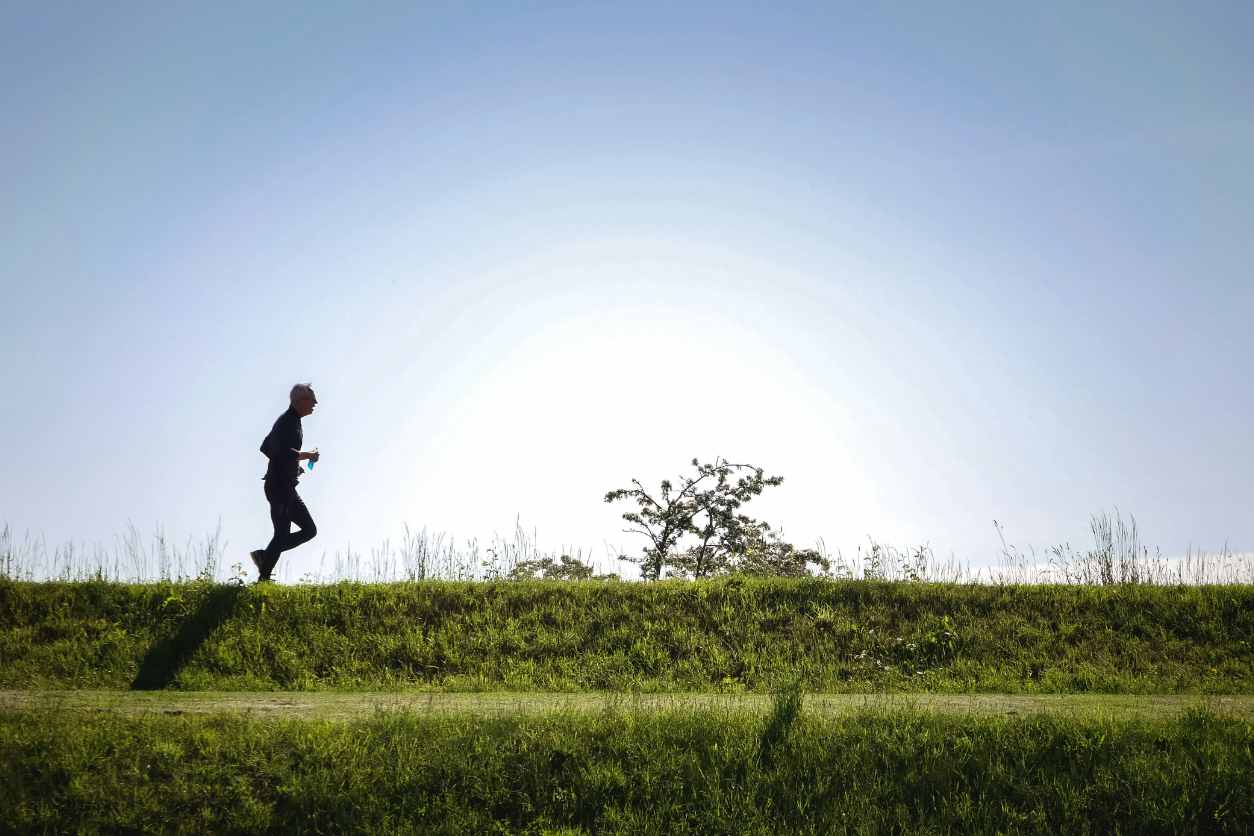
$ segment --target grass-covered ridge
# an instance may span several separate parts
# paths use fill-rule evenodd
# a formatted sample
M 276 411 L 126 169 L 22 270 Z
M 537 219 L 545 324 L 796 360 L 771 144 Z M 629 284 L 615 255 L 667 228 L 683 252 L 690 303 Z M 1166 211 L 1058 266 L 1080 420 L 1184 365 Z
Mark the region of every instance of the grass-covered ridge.
M 18 832 L 183 831 L 213 832 L 636 833 L 926 832 L 931 833 L 1245 833 L 1254 816 L 1249 776 L 1254 768 L 1254 725 L 1195 712 L 1172 721 L 980 718 L 869 711 L 837 720 L 812 717 L 795 694 L 780 696 L 768 716 L 686 711 L 667 715 L 611 711 L 601 714 L 494 719 L 389 712 L 346 723 L 230 717 L 127 717 L 42 711 L 0 714 L 0 760 L 8 766 L 0 807 L 0 820 Z
M 1254 587 L 1002 586 L 852 581 L 733 579 L 707 582 L 616 583 L 610 582 L 439 582 L 247 588 L 203 583 L 126 585 L 104 582 L 38 583 L 0 581 L 0 688 L 358 689 L 764 691 L 795 681 L 811 691 L 850 692 L 882 689 L 924 691 L 1175 693 L 1254 691 Z

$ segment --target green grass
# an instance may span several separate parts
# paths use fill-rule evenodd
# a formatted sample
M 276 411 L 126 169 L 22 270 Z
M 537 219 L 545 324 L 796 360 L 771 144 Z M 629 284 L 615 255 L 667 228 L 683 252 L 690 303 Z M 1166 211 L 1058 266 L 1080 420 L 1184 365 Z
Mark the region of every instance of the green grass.
M 0 581 L 0 687 L 261 690 L 431 690 L 767 692 L 795 680 L 808 690 L 846 693 L 872 691 L 1049 693 L 1254 693 L 1254 586 L 1000 586 L 861 581 L 731 580 L 642 584 L 591 582 L 441 582 L 245 588 L 201 583 L 128 585 L 106 582 L 39 583 Z
M 787 833 L 1247 833 L 1254 829 L 1254 586 L 999 586 L 863 581 L 732 579 L 697 583 L 441 582 L 245 588 L 204 583 L 0 582 L 0 689 L 0 711 L 0 832 Z
M 15 832 L 369 832 L 489 833 L 493 832 L 848 833 L 1247 833 L 1254 822 L 1254 725 L 1195 711 L 1173 720 L 1074 719 L 1043 715 L 1018 719 L 901 712 L 858 712 L 836 718 L 815 716 L 794 695 L 779 698 L 768 715 L 718 711 L 565 713 L 495 719 L 389 711 L 347 722 L 248 719 L 238 715 L 165 717 L 32 711 L 0 713 L 0 761 L 6 765 L 0 827 Z

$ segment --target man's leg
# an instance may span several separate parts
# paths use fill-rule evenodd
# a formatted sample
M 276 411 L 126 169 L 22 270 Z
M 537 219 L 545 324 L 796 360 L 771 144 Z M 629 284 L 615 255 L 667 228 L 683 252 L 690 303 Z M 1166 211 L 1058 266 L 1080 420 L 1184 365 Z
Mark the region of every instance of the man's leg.
M 289 519 L 298 526 L 298 531 L 288 535 L 288 543 L 283 550 L 292 549 L 314 538 L 317 533 L 316 525 L 304 502 L 293 488 L 289 515 Z
M 289 504 L 288 490 L 268 483 L 265 486 L 265 494 L 270 506 L 270 515 L 273 527 L 273 537 L 262 553 L 258 562 L 259 580 L 269 580 L 271 570 L 284 546 L 284 542 L 290 534 L 291 520 L 288 510 Z
M 289 488 L 267 487 L 266 494 L 269 501 L 274 532 L 272 539 L 265 550 L 264 564 L 261 568 L 261 578 L 269 579 L 281 553 L 304 543 L 316 536 L 317 531 L 316 526 L 306 506 L 293 486 Z M 292 522 L 300 528 L 295 534 L 291 532 Z

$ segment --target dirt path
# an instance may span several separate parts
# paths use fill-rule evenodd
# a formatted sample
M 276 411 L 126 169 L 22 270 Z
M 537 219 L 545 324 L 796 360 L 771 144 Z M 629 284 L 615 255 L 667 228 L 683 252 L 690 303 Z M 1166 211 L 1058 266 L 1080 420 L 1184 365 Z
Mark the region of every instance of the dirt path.
M 769 695 L 580 693 L 260 692 L 17 691 L 0 689 L 0 711 L 39 706 L 56 707 L 69 710 L 170 714 L 232 712 L 264 717 L 291 717 L 343 719 L 367 715 L 377 710 L 400 710 L 445 714 L 473 713 L 487 717 L 514 714 L 537 714 L 566 711 L 593 712 L 608 709 L 651 711 L 703 709 L 760 712 L 767 711 L 772 701 Z M 1254 695 L 1199 696 L 1195 695 L 1087 695 L 806 694 L 806 710 L 835 715 L 863 708 L 909 708 L 937 712 L 1019 716 L 1043 713 L 1069 715 L 1155 718 L 1176 716 L 1190 708 L 1204 706 L 1219 714 L 1254 721 Z

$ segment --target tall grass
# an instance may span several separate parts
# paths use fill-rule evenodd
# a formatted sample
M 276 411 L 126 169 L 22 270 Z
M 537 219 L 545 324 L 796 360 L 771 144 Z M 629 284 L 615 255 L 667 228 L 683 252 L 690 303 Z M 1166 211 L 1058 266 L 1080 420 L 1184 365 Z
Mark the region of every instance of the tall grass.
M 1181 557 L 1166 556 L 1141 544 L 1135 516 L 1125 521 L 1119 511 L 1091 516 L 1092 548 L 1073 548 L 1069 542 L 1039 550 L 1008 544 L 1002 524 L 993 522 L 1002 546 L 995 566 L 975 567 L 954 557 L 938 558 L 928 544 L 898 547 L 871 539 L 851 556 L 828 549 L 822 539 L 814 546 L 832 568 L 821 575 L 829 578 L 950 583 L 1115 585 L 1120 584 L 1185 585 L 1254 584 L 1254 554 L 1234 552 L 1226 544 L 1216 553 L 1191 548 Z M 379 582 L 438 580 L 500 580 L 515 577 L 517 567 L 549 559 L 560 564 L 563 555 L 608 575 L 621 555 L 607 545 L 604 560 L 584 549 L 541 550 L 537 536 L 516 520 L 513 533 L 494 533 L 489 539 L 458 538 L 446 532 L 405 527 L 398 543 L 388 539 L 364 552 L 351 548 L 321 556 L 317 569 L 291 578 L 286 561 L 279 561 L 279 578 L 287 583 L 322 584 L 344 581 Z M 106 580 L 128 582 L 200 579 L 243 582 L 251 579 L 251 567 L 238 560 L 228 565 L 220 527 L 199 541 L 189 538 L 181 547 L 170 540 L 159 526 L 147 538 L 132 524 L 108 546 L 64 544 L 50 549 L 44 539 L 27 533 L 19 538 L 7 523 L 0 531 L 0 578 L 30 581 Z
M 131 582 L 211 580 L 241 583 L 251 579 L 251 567 L 238 560 L 226 566 L 227 544 L 222 540 L 220 523 L 214 533 L 197 541 L 191 537 L 181 546 L 171 540 L 159 525 L 147 538 L 130 522 L 125 530 L 108 545 L 97 543 L 90 546 L 69 542 L 50 548 L 45 539 L 27 532 L 20 536 L 7 523 L 0 531 L 0 579 L 27 581 L 102 581 Z M 446 532 L 412 529 L 406 524 L 398 544 L 388 539 L 364 552 L 349 547 L 332 555 L 322 554 L 317 569 L 293 578 L 287 576 L 289 562 L 281 561 L 278 567 L 280 579 L 306 584 L 322 584 L 348 580 L 370 582 L 441 580 L 459 581 L 508 579 L 518 565 L 561 555 L 539 549 L 535 533 L 516 521 L 515 529 L 509 537 L 496 532 L 484 542 L 475 537 L 460 539 Z M 580 548 L 560 552 L 583 564 L 592 564 L 592 554 Z
M 157 526 L 150 536 L 144 536 L 132 522 L 109 546 L 98 543 L 88 547 L 71 541 L 50 549 L 45 539 L 26 532 L 19 538 L 7 522 L 0 531 L 0 578 L 16 580 L 178 581 L 219 579 L 227 543 L 222 540 L 220 520 L 214 531 L 198 540 L 190 536 L 181 546 L 168 537 L 162 527 Z

